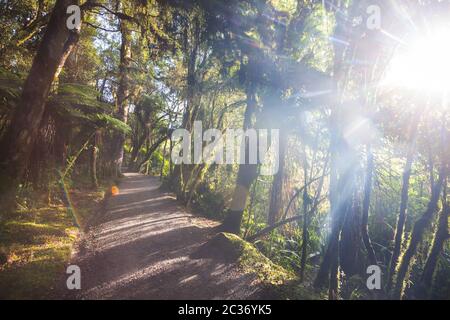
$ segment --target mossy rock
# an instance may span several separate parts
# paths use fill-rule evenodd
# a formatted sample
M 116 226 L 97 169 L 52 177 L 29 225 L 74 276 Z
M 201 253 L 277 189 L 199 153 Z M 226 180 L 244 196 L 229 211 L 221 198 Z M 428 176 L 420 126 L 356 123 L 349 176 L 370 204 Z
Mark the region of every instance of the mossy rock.
M 209 241 L 200 247 L 197 251 L 192 254 L 192 258 L 196 259 L 207 258 L 213 259 L 229 263 L 237 262 L 242 253 L 244 248 L 241 242 L 245 242 L 237 236 L 231 234 L 223 233 L 219 233 Z
M 293 273 L 274 263 L 260 252 L 254 245 L 233 234 L 227 233 L 219 233 L 209 241 L 200 247 L 191 257 L 195 259 L 207 258 L 229 263 L 235 263 L 246 273 L 251 273 L 256 275 L 262 283 L 263 289 L 260 299 L 302 299 L 306 300 L 315 299 L 321 299 L 321 297 L 309 288 L 305 288 L 299 281 L 298 277 Z
M 235 263 L 242 268 L 245 273 L 255 273 L 262 282 L 269 284 L 278 285 L 291 280 L 295 279 L 295 275 L 280 266 L 275 264 L 261 253 L 254 245 L 233 234 L 227 233 L 219 233 L 209 241 L 192 254 L 192 258 L 196 259 L 205 258 L 209 258 L 228 263 Z

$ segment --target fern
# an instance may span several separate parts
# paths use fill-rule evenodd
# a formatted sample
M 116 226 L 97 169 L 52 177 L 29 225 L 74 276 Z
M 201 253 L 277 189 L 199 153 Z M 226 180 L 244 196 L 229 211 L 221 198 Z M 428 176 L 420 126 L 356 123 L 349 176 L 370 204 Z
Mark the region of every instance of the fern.
M 97 126 L 99 127 L 113 129 L 113 130 L 125 133 L 130 133 L 131 129 L 126 123 L 106 114 L 96 114 L 95 116 L 97 120 Z
M 87 85 L 71 83 L 59 84 L 57 93 L 51 96 L 47 104 L 48 110 L 55 116 L 75 125 L 86 126 L 93 128 L 106 128 L 120 132 L 127 133 L 131 131 L 130 127 L 125 123 L 111 116 L 113 112 L 114 106 L 97 100 L 98 92 L 93 88 Z M 16 107 L 19 101 L 24 80 L 18 75 L 4 69 L 0 69 L 0 111 L 8 113 Z
M 59 85 L 58 93 L 51 98 L 49 102 L 49 106 L 52 111 L 60 117 L 75 124 L 83 126 L 88 126 L 94 128 L 106 128 L 121 132 L 127 133 L 131 130 L 128 125 L 110 115 L 113 111 L 113 106 L 109 104 L 99 101 L 97 97 L 97 91 L 90 86 L 72 83 Z

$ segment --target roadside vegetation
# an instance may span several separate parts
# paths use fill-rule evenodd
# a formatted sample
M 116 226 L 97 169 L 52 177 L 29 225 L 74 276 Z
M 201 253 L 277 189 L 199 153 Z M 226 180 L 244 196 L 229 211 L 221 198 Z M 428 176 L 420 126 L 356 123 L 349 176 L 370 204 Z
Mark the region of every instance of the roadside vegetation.
M 102 202 L 109 189 L 110 183 L 106 183 L 97 189 L 78 187 L 74 186 L 69 189 L 69 194 L 64 196 L 65 200 L 55 195 L 48 204 L 47 194 L 34 193 L 29 197 L 21 197 L 18 210 L 8 213 L 0 226 L 0 253 L 1 257 L 0 274 L 0 299 L 56 299 L 61 291 L 60 287 L 64 282 L 60 275 L 63 275 L 72 255 L 74 248 L 81 235 L 89 225 L 90 221 L 102 210 Z M 70 199 L 71 207 L 67 206 L 66 199 Z

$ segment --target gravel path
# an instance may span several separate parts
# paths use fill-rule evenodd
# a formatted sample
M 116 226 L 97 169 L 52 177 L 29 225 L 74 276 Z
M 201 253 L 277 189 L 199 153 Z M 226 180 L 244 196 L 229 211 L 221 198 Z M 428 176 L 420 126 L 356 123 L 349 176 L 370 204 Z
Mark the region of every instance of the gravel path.
M 259 295 L 258 281 L 251 275 L 242 273 L 236 265 L 208 259 L 193 259 L 189 255 L 214 235 L 214 229 L 218 223 L 203 218 L 195 217 L 178 204 L 174 197 L 159 190 L 159 179 L 128 172 L 119 184 L 120 194 L 107 200 L 105 212 L 83 238 L 71 262 L 81 268 L 81 290 L 71 298 L 84 299 L 252 299 Z

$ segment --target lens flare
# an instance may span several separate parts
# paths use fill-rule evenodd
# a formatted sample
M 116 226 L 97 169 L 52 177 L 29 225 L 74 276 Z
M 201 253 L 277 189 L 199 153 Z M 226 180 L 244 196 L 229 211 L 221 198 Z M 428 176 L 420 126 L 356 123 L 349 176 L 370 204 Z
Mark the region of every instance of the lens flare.
M 116 186 L 112 186 L 111 191 L 112 196 L 116 196 L 120 194 L 119 188 Z
M 396 87 L 414 90 L 430 94 L 444 94 L 450 92 L 450 43 L 447 38 L 450 33 L 450 28 L 441 28 L 428 33 L 428 36 L 418 36 L 406 46 L 401 48 L 389 64 L 387 73 L 383 84 L 392 87 Z

